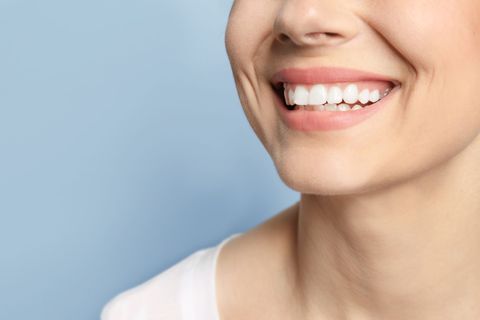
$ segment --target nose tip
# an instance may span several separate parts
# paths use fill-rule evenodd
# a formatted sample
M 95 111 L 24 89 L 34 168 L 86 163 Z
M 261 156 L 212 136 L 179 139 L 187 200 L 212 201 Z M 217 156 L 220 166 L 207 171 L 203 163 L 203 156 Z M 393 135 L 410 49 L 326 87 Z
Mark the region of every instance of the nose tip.
M 282 44 L 293 44 L 297 46 L 329 46 L 338 45 L 352 39 L 357 33 L 356 20 L 352 16 L 347 9 L 343 9 L 331 1 L 305 0 L 286 0 L 278 11 L 274 25 L 275 38 Z

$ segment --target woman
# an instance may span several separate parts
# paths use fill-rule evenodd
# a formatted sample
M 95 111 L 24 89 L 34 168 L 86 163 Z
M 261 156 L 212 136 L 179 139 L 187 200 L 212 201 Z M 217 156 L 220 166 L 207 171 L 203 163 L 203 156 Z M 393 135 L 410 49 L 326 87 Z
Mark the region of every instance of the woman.
M 217 246 L 199 251 L 148 282 L 117 297 L 103 310 L 104 319 L 211 319 L 224 320 L 247 319 L 330 319 L 480 319 L 480 196 L 480 172 L 478 165 L 480 154 L 480 2 L 476 0 L 285 0 L 279 1 L 237 0 L 233 5 L 226 34 L 226 45 L 242 106 L 252 127 L 270 155 L 282 180 L 291 188 L 301 193 L 300 201 L 249 232 L 231 236 Z

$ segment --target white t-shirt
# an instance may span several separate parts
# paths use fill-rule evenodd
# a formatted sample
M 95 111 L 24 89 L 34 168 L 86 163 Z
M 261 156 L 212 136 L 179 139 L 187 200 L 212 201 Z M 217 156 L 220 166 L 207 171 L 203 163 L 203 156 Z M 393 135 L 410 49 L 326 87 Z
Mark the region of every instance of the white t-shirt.
M 116 296 L 105 305 L 101 313 L 101 320 L 220 320 L 216 298 L 216 266 L 219 253 L 223 246 L 231 239 L 242 233 L 236 233 L 221 241 L 218 245 L 196 251 L 176 264 L 147 281 Z

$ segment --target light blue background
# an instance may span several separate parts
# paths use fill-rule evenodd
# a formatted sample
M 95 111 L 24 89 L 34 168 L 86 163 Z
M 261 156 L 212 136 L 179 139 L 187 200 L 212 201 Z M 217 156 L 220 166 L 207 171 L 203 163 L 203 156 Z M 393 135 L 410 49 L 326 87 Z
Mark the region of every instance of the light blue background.
M 0 319 L 76 320 L 97 319 L 102 306 L 117 293 L 143 282 L 198 249 L 214 245 L 230 234 L 246 231 L 297 200 L 299 196 L 281 183 L 270 159 L 251 129 L 239 105 L 224 47 L 224 30 L 231 1 L 223 0 L 156 0 L 43 0 L 0 0 Z

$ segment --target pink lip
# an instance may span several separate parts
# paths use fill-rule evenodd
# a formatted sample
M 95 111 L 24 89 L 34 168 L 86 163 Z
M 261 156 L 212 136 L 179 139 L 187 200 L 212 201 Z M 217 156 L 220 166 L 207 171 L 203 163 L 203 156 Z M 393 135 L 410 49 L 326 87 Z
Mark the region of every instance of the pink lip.
M 386 76 L 379 74 L 363 71 L 345 68 L 333 67 L 319 67 L 315 68 L 302 69 L 298 68 L 289 68 L 281 70 L 272 76 L 272 81 L 275 86 L 281 83 L 293 83 L 304 84 L 325 83 L 348 82 L 371 81 L 386 81 L 391 82 L 395 85 L 399 85 L 399 82 Z

